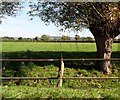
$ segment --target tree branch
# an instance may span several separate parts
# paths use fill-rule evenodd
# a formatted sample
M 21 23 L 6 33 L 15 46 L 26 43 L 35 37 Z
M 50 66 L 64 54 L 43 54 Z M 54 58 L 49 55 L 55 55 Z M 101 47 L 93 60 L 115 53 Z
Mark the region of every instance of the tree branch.
M 99 13 L 100 17 L 104 18 L 104 15 L 103 17 L 97 9 L 96 9 L 94 5 L 92 5 L 93 9 L 97 12 L 98 15 Z

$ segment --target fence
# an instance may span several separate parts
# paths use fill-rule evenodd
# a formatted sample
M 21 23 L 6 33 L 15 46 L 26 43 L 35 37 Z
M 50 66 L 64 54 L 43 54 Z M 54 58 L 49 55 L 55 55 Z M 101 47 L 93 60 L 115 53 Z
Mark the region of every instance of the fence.
M 83 80 L 94 79 L 98 79 L 96 80 L 100 79 L 98 80 L 105 79 L 120 79 L 120 77 L 63 77 L 64 71 L 64 61 L 120 61 L 120 58 L 113 58 L 109 59 L 97 58 L 93 58 L 89 59 L 85 58 L 84 60 L 84 58 L 80 59 L 64 59 L 60 58 L 62 59 L 0 59 L 1 62 L 5 62 L 8 61 L 13 62 L 11 61 L 22 62 L 22 61 L 27 62 L 31 61 L 34 62 L 43 62 L 50 61 L 48 62 L 55 61 L 60 61 L 61 63 L 61 67 L 59 69 L 58 73 L 58 77 L 1 77 L 0 79 L 5 80 L 12 80 L 10 79 L 15 80 L 41 80 L 54 79 L 58 79 L 58 83 L 57 86 L 62 87 L 62 83 L 63 79 L 79 79 Z

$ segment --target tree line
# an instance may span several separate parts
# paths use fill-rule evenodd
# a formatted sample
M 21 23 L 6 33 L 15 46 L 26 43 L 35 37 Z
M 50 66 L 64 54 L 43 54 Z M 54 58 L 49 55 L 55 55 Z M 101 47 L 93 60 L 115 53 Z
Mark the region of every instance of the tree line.
M 61 37 L 59 36 L 50 36 L 45 34 L 40 37 L 36 36 L 35 38 L 27 38 L 19 37 L 17 38 L 5 36 L 0 38 L 1 41 L 6 42 L 47 42 L 51 41 L 52 42 L 57 41 L 55 42 L 59 41 L 57 42 L 62 41 L 94 41 L 94 38 L 90 37 L 80 37 L 79 35 L 75 35 L 75 37 L 70 37 L 66 35 L 62 35 Z

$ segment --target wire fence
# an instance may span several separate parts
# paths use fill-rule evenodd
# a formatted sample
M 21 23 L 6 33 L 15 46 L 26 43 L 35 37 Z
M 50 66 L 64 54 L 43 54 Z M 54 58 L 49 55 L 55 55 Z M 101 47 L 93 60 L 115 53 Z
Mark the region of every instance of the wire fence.
M 48 62 L 53 61 L 61 61 L 61 59 L 4 59 L 0 59 L 0 61 L 4 62 L 7 61 L 11 61 L 12 62 L 13 61 L 20 62 L 24 61 L 22 62 L 29 62 L 27 61 L 34 62 L 45 62 L 50 61 Z M 120 58 L 113 58 L 109 59 L 97 58 L 83 58 L 79 59 L 62 59 L 64 61 L 120 61 Z
M 0 79 L 5 80 L 48 80 L 53 79 L 57 79 L 60 77 L 1 77 Z M 120 79 L 120 77 L 62 77 L 62 79 L 74 79 L 72 80 L 77 79 L 86 80 L 93 79 L 91 80 L 95 79 L 100 80 L 105 79 L 103 80 L 108 79 Z
M 58 86 L 62 87 L 60 86 L 62 86 L 62 80 L 65 79 L 73 79 L 88 80 L 94 80 L 92 79 L 99 80 L 114 79 L 119 80 L 120 78 L 120 77 L 65 77 L 63 76 L 64 70 L 64 61 L 120 61 L 120 58 L 103 59 L 101 58 L 93 58 L 89 59 L 87 58 L 83 59 L 85 58 L 79 59 L 64 59 L 60 58 L 62 59 L 0 59 L 1 62 L 5 62 L 7 61 L 14 62 L 12 61 L 19 62 L 30 62 L 28 61 L 33 62 L 37 62 L 35 61 L 40 62 L 44 62 L 48 61 L 46 62 L 50 61 L 48 62 L 55 61 L 60 61 L 61 63 L 61 67 L 59 67 L 58 73 L 58 77 L 0 77 L 1 80 L 46 80 L 50 79 L 48 80 L 53 79 L 58 79 Z

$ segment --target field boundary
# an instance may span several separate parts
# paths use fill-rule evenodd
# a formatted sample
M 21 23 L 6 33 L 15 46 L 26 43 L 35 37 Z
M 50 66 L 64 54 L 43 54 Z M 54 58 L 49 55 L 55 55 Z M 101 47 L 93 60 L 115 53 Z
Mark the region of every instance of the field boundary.
M 60 77 L 1 77 L 0 79 L 5 80 L 42 80 L 53 79 L 57 79 Z M 96 79 L 98 80 L 105 79 L 103 80 L 108 79 L 120 79 L 120 77 L 62 77 L 62 79 L 79 79 L 86 80 L 93 79 L 91 80 Z
M 22 62 L 22 61 L 26 62 L 30 61 L 35 62 L 39 62 L 43 61 L 41 62 L 46 61 L 61 61 L 61 59 L 4 59 L 0 59 L 0 61 L 4 62 L 7 61 L 11 61 Z M 101 60 L 104 61 L 120 61 L 120 58 L 113 58 L 109 59 L 99 58 L 82 58 L 80 59 L 62 59 L 64 61 L 98 61 L 96 60 L 101 61 Z
M 4 62 L 8 61 L 12 62 L 13 61 L 20 62 L 25 61 L 23 62 L 27 61 L 25 62 L 32 61 L 33 62 L 38 61 L 36 62 L 40 61 L 38 62 L 51 61 L 60 61 L 61 62 L 61 66 L 59 68 L 58 72 L 58 76 L 56 77 L 1 77 L 0 79 L 3 80 L 43 80 L 54 79 L 58 79 L 58 81 L 57 86 L 62 87 L 62 83 L 63 79 L 75 79 L 88 80 L 92 79 L 93 80 L 94 79 L 101 80 L 105 79 L 103 80 L 108 79 L 120 79 L 120 77 L 65 77 L 63 76 L 64 72 L 64 61 L 87 61 L 96 60 L 111 61 L 109 60 L 114 61 L 120 61 L 120 58 L 114 58 L 108 59 L 96 58 L 92 58 L 88 59 L 88 58 L 83 59 L 85 58 L 79 59 L 66 59 L 60 58 L 62 59 L 0 59 L 0 61 Z

